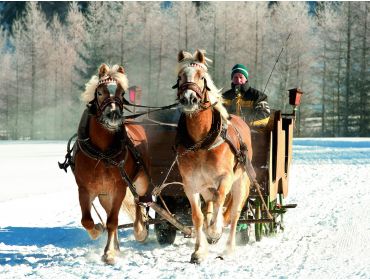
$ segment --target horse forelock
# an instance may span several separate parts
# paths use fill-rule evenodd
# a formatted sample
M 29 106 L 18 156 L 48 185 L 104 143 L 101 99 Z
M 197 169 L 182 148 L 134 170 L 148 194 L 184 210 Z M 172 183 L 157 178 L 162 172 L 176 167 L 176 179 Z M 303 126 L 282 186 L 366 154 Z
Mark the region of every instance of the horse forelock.
M 177 67 L 177 72 L 179 75 L 182 71 L 186 71 L 186 69 L 194 68 L 200 69 L 206 72 L 208 71 L 208 69 L 206 65 L 202 63 L 198 62 L 193 61 L 195 60 L 189 59 L 185 59 L 180 62 L 179 63 Z
M 116 80 L 118 84 L 120 84 L 122 88 L 126 91 L 127 91 L 128 87 L 128 80 L 126 75 L 120 72 L 118 72 L 118 70 L 120 66 L 119 65 L 115 65 L 110 69 L 109 74 L 110 76 Z
M 118 84 L 120 84 L 124 91 L 127 91 L 128 87 L 128 80 L 126 75 L 120 72 L 118 72 L 119 66 L 120 65 L 114 65 L 114 66 L 110 68 L 106 75 L 100 79 L 99 78 L 98 76 L 94 75 L 91 78 L 85 85 L 85 90 L 81 95 L 81 99 L 84 103 L 88 103 L 94 99 L 95 95 L 95 91 L 101 81 L 105 80 L 109 80 L 109 77 L 114 79 Z

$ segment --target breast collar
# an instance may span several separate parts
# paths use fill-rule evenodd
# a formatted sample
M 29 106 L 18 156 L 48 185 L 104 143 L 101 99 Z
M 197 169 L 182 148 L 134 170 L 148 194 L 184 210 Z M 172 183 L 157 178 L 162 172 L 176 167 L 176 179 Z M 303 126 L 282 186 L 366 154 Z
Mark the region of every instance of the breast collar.
M 227 135 L 226 134 L 227 128 L 227 122 L 222 120 L 220 112 L 216 110 L 213 110 L 212 117 L 212 121 L 211 128 L 209 132 L 203 139 L 196 143 L 190 137 L 186 128 L 186 117 L 184 113 L 181 114 L 179 121 L 177 130 L 175 146 L 182 146 L 186 149 L 195 151 L 200 149 L 205 150 L 210 150 L 215 148 L 220 145 L 225 141 L 223 136 Z

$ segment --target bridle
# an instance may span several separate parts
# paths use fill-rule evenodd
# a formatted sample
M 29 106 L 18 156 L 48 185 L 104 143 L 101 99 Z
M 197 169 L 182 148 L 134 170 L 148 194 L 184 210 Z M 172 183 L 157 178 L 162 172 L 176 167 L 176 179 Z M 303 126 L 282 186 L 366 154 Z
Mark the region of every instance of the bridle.
M 100 105 L 98 101 L 97 90 L 100 85 L 107 85 L 110 83 L 117 83 L 114 79 L 109 76 L 105 78 L 100 80 L 96 88 L 94 95 L 94 100 L 92 101 L 95 105 L 97 110 L 97 116 L 101 116 L 106 107 L 112 104 L 116 104 L 119 108 L 120 112 L 124 111 L 123 110 L 124 102 L 120 98 L 116 96 L 112 96 L 112 94 L 105 98 L 101 104 Z M 125 93 L 123 92 L 122 96 Z
M 200 100 L 199 105 L 202 109 L 207 109 L 212 106 L 208 97 L 208 91 L 210 91 L 209 87 L 207 85 L 207 81 L 203 76 L 204 86 L 202 90 L 195 82 L 186 82 L 180 85 L 180 75 L 177 81 L 177 83 L 171 88 L 176 89 L 177 87 L 177 99 L 179 100 L 181 95 L 187 90 L 192 90 Z M 193 63 L 186 67 L 197 67 L 196 66 L 198 64 Z M 186 68 L 185 66 L 179 73 L 179 74 Z
M 118 106 L 121 112 L 123 109 L 123 102 L 120 98 L 115 96 L 113 97 L 106 97 L 100 105 L 97 99 L 97 93 L 95 91 L 95 102 L 97 109 L 98 116 L 99 115 L 103 114 L 102 113 L 108 105 L 113 104 L 119 105 Z

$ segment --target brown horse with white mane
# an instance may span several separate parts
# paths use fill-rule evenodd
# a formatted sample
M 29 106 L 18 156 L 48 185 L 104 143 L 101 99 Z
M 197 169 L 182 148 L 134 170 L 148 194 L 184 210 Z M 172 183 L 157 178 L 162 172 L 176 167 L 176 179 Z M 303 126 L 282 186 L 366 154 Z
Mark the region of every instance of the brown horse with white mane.
M 118 231 L 118 219 L 119 211 L 124 200 L 129 180 L 136 189 L 131 190 L 139 196 L 144 196 L 147 190 L 149 181 L 146 169 L 148 165 L 147 144 L 146 134 L 142 127 L 128 122 L 124 122 L 123 106 L 124 102 L 123 96 L 128 87 L 128 82 L 123 66 L 114 65 L 111 69 L 103 63 L 99 68 L 98 76 L 93 76 L 86 85 L 86 89 L 81 99 L 89 105 L 81 119 L 78 136 L 74 150 L 74 174 L 78 186 L 79 198 L 82 214 L 82 223 L 92 239 L 96 239 L 103 232 L 104 228 L 102 224 L 95 224 L 90 213 L 93 200 L 97 197 L 107 214 L 106 227 L 108 238 L 103 257 L 104 261 L 109 264 L 114 263 L 116 254 L 119 250 Z M 137 241 L 144 241 L 148 234 L 144 221 L 143 208 L 136 204 L 136 212 L 134 220 L 134 234 Z
M 246 171 L 252 157 L 251 137 L 249 127 L 237 116 L 229 115 L 222 105 L 220 90 L 217 89 L 207 71 L 206 58 L 202 51 L 197 50 L 193 55 L 187 52 L 181 51 L 178 55 L 178 80 L 174 88 L 178 89 L 178 99 L 182 107 L 182 114 L 179 121 L 177 139 L 178 166 L 183 181 L 185 193 L 191 205 L 193 225 L 196 239 L 195 250 L 191 257 L 191 262 L 198 263 L 205 259 L 208 252 L 207 240 L 211 243 L 217 242 L 221 236 L 224 224 L 231 224 L 230 232 L 227 243 L 226 253 L 232 253 L 235 248 L 235 236 L 237 223 L 243 206 L 249 194 L 250 180 Z M 204 218 L 200 205 L 200 194 L 207 205 L 207 213 Z M 224 206 L 228 209 L 223 211 Z

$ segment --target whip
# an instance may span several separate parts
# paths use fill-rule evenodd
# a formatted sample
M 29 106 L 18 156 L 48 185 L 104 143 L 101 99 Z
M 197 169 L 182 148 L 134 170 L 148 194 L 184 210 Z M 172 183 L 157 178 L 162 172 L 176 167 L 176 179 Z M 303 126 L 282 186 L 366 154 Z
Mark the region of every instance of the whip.
M 290 32 L 287 37 L 281 50 L 277 58 L 270 74 L 264 89 L 263 92 L 264 94 L 265 92 L 265 91 L 269 82 L 269 81 L 276 66 L 276 64 L 277 64 L 284 49 L 284 46 L 288 41 L 291 35 L 291 32 Z

